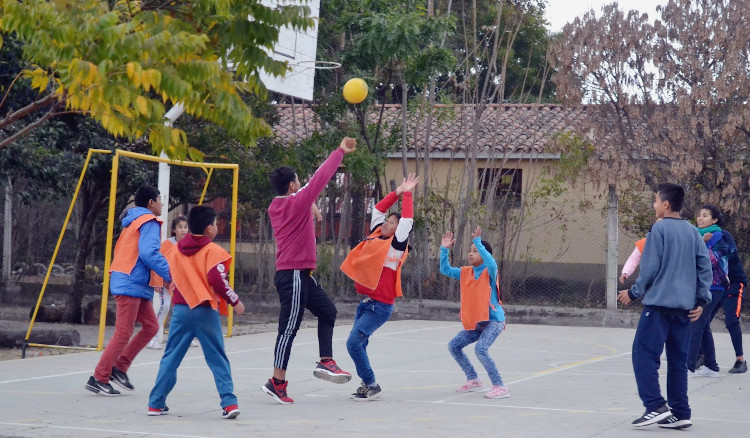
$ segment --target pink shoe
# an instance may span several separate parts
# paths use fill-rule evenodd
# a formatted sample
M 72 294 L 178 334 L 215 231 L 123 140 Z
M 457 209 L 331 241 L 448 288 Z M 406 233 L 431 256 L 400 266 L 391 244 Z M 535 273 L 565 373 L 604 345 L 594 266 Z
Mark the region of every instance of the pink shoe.
M 476 379 L 477 380 L 469 380 L 464 384 L 460 386 L 456 390 L 456 392 L 462 393 L 478 391 L 484 388 L 484 384 L 480 380 Z
M 494 398 L 492 399 L 506 398 L 510 397 L 510 394 L 506 387 L 502 386 L 493 386 L 491 390 L 484 396 L 487 398 Z

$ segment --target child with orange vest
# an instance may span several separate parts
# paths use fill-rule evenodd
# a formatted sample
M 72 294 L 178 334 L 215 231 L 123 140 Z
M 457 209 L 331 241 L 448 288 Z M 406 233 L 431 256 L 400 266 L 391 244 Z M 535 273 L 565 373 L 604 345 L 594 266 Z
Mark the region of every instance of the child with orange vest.
M 167 315 L 171 308 L 171 294 L 168 285 L 164 285 L 163 279 L 153 274 L 151 286 L 154 286 L 155 295 L 153 301 L 153 306 L 159 325 L 159 330 L 152 340 L 148 343 L 147 348 L 152 349 L 161 350 L 164 336 L 164 325 Z M 171 228 L 171 237 L 161 243 L 160 253 L 165 254 L 179 242 L 188 232 L 188 227 L 187 218 L 183 215 L 179 215 L 172 221 Z M 190 346 L 197 347 L 198 343 L 194 341 Z
M 110 378 L 122 388 L 133 391 L 134 387 L 126 373 L 135 357 L 155 335 L 158 329 L 158 323 L 152 307 L 153 287 L 149 285 L 152 270 L 166 280 L 171 281 L 168 263 L 159 251 L 160 245 L 161 221 L 156 217 L 161 213 L 162 203 L 159 191 L 155 187 L 144 185 L 136 191 L 134 200 L 136 207 L 126 210 L 122 222 L 123 228 L 114 250 L 114 255 L 110 268 L 111 277 L 110 290 L 116 302 L 116 318 L 114 334 L 107 344 L 93 374 L 85 385 L 86 389 L 100 395 L 109 396 L 121 395 L 109 384 Z M 142 329 L 131 339 L 136 322 L 140 322 Z
M 356 367 L 357 373 L 362 380 L 360 388 L 351 396 L 356 401 L 364 401 L 376 399 L 381 396 L 381 387 L 377 384 L 366 350 L 370 336 L 390 318 L 396 298 L 403 296 L 401 286 L 401 267 L 407 256 L 408 250 L 408 238 L 413 226 L 413 206 L 412 191 L 420 179 L 415 174 L 409 174 L 395 191 L 390 193 L 374 207 L 371 220 L 371 234 L 351 251 L 341 266 L 341 270 L 355 282 L 355 289 L 358 293 L 366 296 L 358 305 L 354 320 L 354 324 L 347 341 L 347 349 Z M 403 194 L 402 214 L 394 213 L 388 215 L 387 211 Z
M 194 337 L 198 338 L 204 353 L 206 362 L 213 374 L 223 411 L 221 416 L 226 419 L 236 418 L 239 414 L 237 398 L 233 392 L 233 385 L 229 360 L 226 356 L 219 313 L 227 314 L 227 301 L 233 306 L 236 314 L 243 314 L 245 307 L 229 284 L 227 277 L 232 257 L 220 246 L 212 242 L 217 233 L 216 212 L 212 207 L 199 206 L 192 208 L 188 214 L 189 234 L 166 254 L 172 273 L 173 312 L 170 324 L 169 335 L 154 386 L 150 394 L 147 415 L 152 416 L 166 415 L 169 410 L 166 404 L 166 398 L 177 382 L 177 368 L 184 357 Z
M 498 283 L 498 266 L 492 255 L 492 250 L 490 244 L 481 240 L 481 228 L 477 227 L 472 236 L 472 244 L 468 256 L 469 265 L 459 268 L 451 266 L 448 259 L 449 249 L 455 242 L 453 233 L 447 232 L 443 237 L 440 252 L 440 272 L 445 275 L 460 280 L 461 306 L 460 318 L 464 327 L 448 344 L 449 351 L 466 375 L 467 382 L 456 389 L 459 393 L 483 390 L 484 385 L 479 378 L 473 366 L 462 349 L 472 343 L 476 342 L 475 353 L 487 372 L 493 385 L 492 389 L 484 396 L 488 398 L 510 398 L 509 390 L 504 386 L 502 378 L 493 360 L 488 354 L 488 350 L 505 327 L 505 317 L 499 296 Z

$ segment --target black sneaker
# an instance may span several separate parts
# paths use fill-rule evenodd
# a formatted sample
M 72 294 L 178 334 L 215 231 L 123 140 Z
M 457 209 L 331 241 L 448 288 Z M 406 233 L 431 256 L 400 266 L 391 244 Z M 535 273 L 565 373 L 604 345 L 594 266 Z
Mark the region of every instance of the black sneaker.
M 727 372 L 733 374 L 737 374 L 746 373 L 747 371 L 747 366 L 746 361 L 738 361 L 740 360 L 736 361 L 733 367 Z
M 671 412 L 666 404 L 665 404 L 654 411 L 647 411 L 639 418 L 633 421 L 632 424 L 635 427 L 641 427 L 653 424 L 658 422 L 670 416 L 671 416 Z
M 165 405 L 164 407 L 160 408 L 156 408 L 148 407 L 147 414 L 149 416 L 156 416 L 167 415 L 169 411 L 169 408 Z
M 351 374 L 341 369 L 332 358 L 328 360 L 319 362 L 313 373 L 315 377 L 335 383 L 342 384 L 349 382 L 352 378 Z
M 134 390 L 134 386 L 131 384 L 127 375 L 125 372 L 121 371 L 113 366 L 111 374 L 111 380 L 115 383 L 122 388 L 130 391 Z
M 275 384 L 272 377 L 264 386 L 260 387 L 265 393 L 272 397 L 276 401 L 281 404 L 291 404 L 295 401 L 287 396 L 286 387 L 287 389 L 288 382 L 286 381 L 279 385 Z
M 367 390 L 367 385 L 362 380 L 360 385 L 355 392 L 351 394 L 352 398 L 358 397 L 359 395 L 363 395 L 365 394 Z
M 691 427 L 692 423 L 690 419 L 685 419 L 681 420 L 674 416 L 675 415 L 670 415 L 670 416 L 658 422 L 658 426 L 662 428 L 679 429 L 685 429 Z
M 108 383 L 104 383 L 97 380 L 91 375 L 85 387 L 89 391 L 105 396 L 117 396 L 121 394 L 120 392 L 116 390 Z
M 358 392 L 356 395 L 351 398 L 355 401 L 368 401 L 378 399 L 381 395 L 381 390 L 380 386 L 376 384 L 375 386 L 371 386 L 367 385 L 365 390 L 361 393 Z

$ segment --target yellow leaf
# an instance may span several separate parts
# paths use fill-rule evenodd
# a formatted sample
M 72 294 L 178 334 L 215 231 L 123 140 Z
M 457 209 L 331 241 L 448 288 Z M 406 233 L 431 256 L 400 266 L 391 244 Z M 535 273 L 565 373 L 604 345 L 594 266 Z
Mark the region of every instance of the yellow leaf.
M 136 99 L 136 107 L 140 113 L 144 115 L 148 115 L 148 102 L 146 98 L 144 97 L 139 95 Z
M 148 71 L 142 71 L 140 77 L 141 75 L 141 80 L 143 88 L 145 91 L 149 91 L 151 87 L 150 77 L 149 76 Z
M 128 62 L 126 66 L 126 70 L 128 78 L 132 80 L 134 75 L 135 69 L 134 63 L 132 62 Z
M 179 145 L 180 143 L 181 138 L 180 134 L 181 130 L 177 129 L 172 129 L 171 132 L 171 140 L 173 145 Z

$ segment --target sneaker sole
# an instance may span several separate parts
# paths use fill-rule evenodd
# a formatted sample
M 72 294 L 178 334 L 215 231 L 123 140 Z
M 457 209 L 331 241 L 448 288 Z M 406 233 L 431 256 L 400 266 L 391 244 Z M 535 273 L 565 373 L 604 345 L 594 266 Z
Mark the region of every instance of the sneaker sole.
M 119 386 L 121 388 L 128 391 L 133 391 L 134 389 L 134 387 L 127 387 L 127 386 L 116 379 L 112 378 L 111 381 L 112 382 Z
M 320 370 L 316 369 L 313 373 L 315 377 L 324 380 L 334 383 L 339 384 L 343 384 L 348 383 L 351 379 L 353 377 L 349 374 L 335 374 L 328 371 Z
M 669 417 L 671 414 L 672 416 L 671 411 L 667 410 L 667 411 L 663 413 L 658 415 L 651 419 L 637 424 L 632 424 L 634 428 L 635 427 L 642 427 L 651 425 L 657 423 L 662 420 Z
M 115 397 L 120 395 L 122 395 L 118 393 L 116 394 L 112 394 L 105 392 L 104 392 L 99 389 L 95 387 L 89 386 L 91 385 L 86 384 L 84 388 L 96 394 L 108 397 Z
M 730 374 L 742 374 L 747 372 L 747 370 L 740 371 L 736 371 L 730 370 L 727 372 Z
M 485 395 L 485 398 L 492 399 L 497 399 L 508 398 L 512 395 L 508 394 L 502 394 L 504 395 L 494 396 Z
M 223 419 L 233 419 L 239 416 L 240 412 L 239 410 L 234 410 L 227 414 L 222 416 Z
M 688 428 L 692 426 L 692 422 L 689 420 L 680 420 L 676 422 L 669 424 L 659 424 L 660 429 L 661 428 L 670 429 L 684 429 Z
M 462 390 L 456 390 L 457 393 L 466 393 L 482 391 L 488 389 L 484 386 L 480 386 L 482 387 L 475 387 L 470 389 Z
M 147 411 L 147 416 L 157 416 L 168 415 L 168 412 L 156 411 Z
M 381 394 L 382 393 L 379 393 L 369 397 L 354 397 L 351 399 L 357 402 L 374 401 L 380 398 Z
M 277 403 L 285 405 L 291 404 L 294 402 L 288 402 L 281 399 L 264 385 L 264 386 L 261 387 L 262 391 L 273 398 Z

